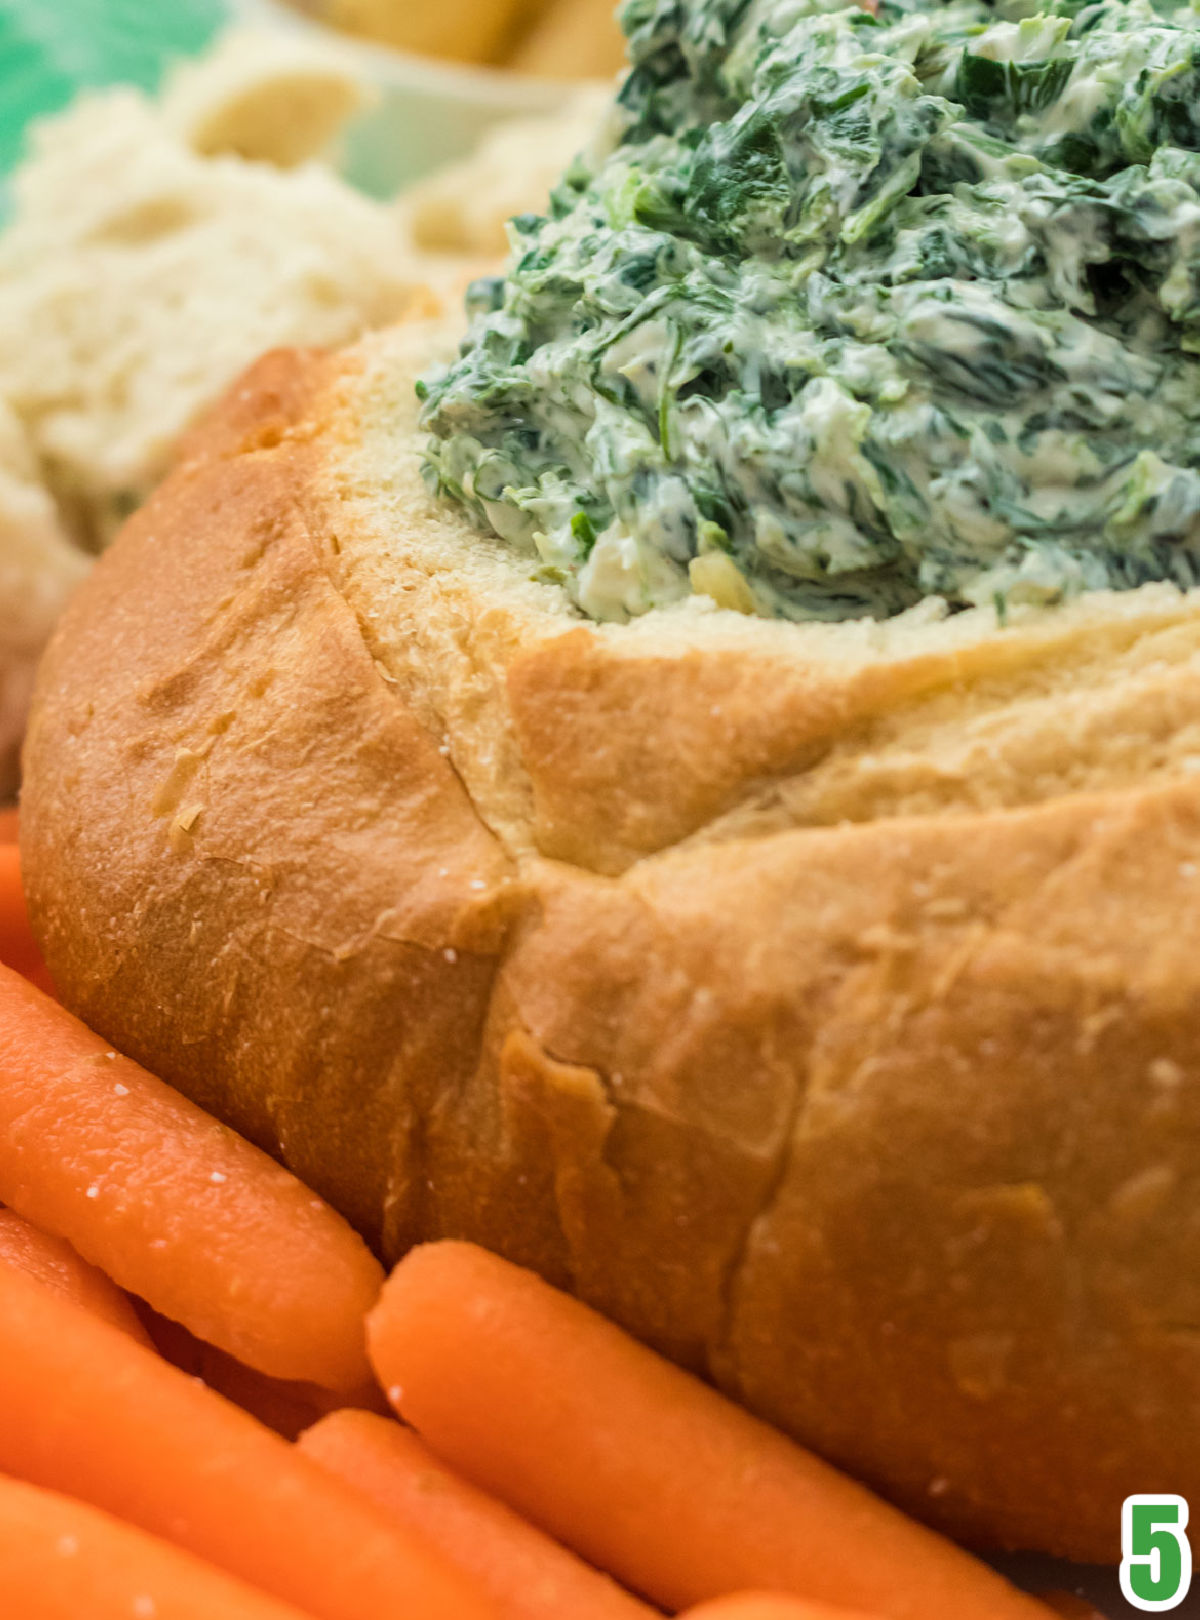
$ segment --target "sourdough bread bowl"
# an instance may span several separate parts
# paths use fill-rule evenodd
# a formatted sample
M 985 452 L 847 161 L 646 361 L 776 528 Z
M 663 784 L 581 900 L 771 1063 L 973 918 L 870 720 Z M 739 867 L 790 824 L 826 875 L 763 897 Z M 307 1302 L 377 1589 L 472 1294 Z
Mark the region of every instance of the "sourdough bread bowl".
M 1165 585 L 1094 594 L 999 625 L 991 609 L 834 624 L 754 621 L 694 599 L 621 626 L 592 624 L 522 559 L 426 492 L 412 381 L 454 342 L 454 328 L 433 317 L 404 325 L 335 357 L 286 351 L 267 357 L 233 390 L 74 600 L 45 658 L 26 747 L 22 833 L 33 918 L 64 1001 L 114 1042 L 266 1147 L 344 1211 L 388 1260 L 429 1237 L 469 1237 L 538 1270 L 926 1519 L 973 1541 L 1099 1560 L 1116 1555 L 1121 1498 L 1132 1491 L 1200 1492 L 1200 597 Z

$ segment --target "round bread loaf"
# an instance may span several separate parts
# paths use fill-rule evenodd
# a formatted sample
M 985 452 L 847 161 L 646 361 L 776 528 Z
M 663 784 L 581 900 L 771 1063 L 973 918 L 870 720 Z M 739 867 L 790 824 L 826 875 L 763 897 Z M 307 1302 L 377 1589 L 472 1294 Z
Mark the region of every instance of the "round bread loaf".
M 115 1043 L 278 1155 L 354 1221 L 387 1258 L 437 1235 L 471 1238 L 535 1268 L 923 1517 L 973 1540 L 1100 1560 L 1116 1553 L 1121 1497 L 1134 1491 L 1200 1492 L 1200 599 L 1164 585 L 1093 597 L 1001 625 L 987 612 L 940 615 L 934 603 L 883 624 L 799 625 L 748 619 L 697 600 L 623 626 L 589 624 L 520 557 L 431 498 L 421 482 L 412 379 L 452 339 L 436 322 L 406 326 L 339 356 L 270 355 L 229 397 L 74 601 L 45 661 L 25 758 L 24 845 L 35 922 L 64 1000 Z

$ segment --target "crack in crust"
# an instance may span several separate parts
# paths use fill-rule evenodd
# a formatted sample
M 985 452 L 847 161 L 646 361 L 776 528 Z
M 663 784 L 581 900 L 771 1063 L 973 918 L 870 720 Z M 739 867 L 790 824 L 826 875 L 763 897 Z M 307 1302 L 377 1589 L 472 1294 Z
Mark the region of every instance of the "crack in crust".
M 1165 588 L 1082 604 L 996 634 L 981 617 L 833 627 L 753 624 L 692 608 L 618 629 L 584 626 L 562 598 L 433 504 L 416 475 L 408 381 L 436 338 L 414 328 L 342 357 L 269 356 L 193 439 L 177 472 L 96 571 L 50 648 L 29 736 L 24 831 L 34 916 L 67 1000 L 112 1040 L 284 1158 L 391 1255 L 438 1234 L 471 1237 L 535 1267 L 911 1507 L 967 1536 L 1090 1558 L 1110 1554 L 1120 1498 L 1152 1478 L 1200 1492 L 1200 1349 L 1185 1324 L 1200 1320 L 1200 908 L 1188 900 L 1200 877 L 1200 605 Z

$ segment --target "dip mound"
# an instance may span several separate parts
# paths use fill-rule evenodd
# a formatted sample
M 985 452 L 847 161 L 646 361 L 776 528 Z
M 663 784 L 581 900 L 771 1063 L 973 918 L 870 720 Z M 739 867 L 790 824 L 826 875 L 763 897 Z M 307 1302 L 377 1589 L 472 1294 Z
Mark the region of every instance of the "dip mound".
M 1083 6 L 1064 0 L 1033 17 L 1019 0 L 885 0 L 878 16 L 813 0 L 630 0 L 623 13 L 634 63 L 606 150 L 574 165 L 545 216 L 518 219 L 509 275 L 474 287 L 474 325 L 462 359 L 428 383 L 429 466 L 439 488 L 528 555 L 540 577 L 563 582 L 588 615 L 616 620 L 699 590 L 742 610 L 799 619 L 891 615 L 930 595 L 954 605 L 1053 601 L 1081 590 L 1196 581 L 1200 555 L 1200 375 L 1196 273 L 1200 192 L 1196 14 L 1133 0 Z

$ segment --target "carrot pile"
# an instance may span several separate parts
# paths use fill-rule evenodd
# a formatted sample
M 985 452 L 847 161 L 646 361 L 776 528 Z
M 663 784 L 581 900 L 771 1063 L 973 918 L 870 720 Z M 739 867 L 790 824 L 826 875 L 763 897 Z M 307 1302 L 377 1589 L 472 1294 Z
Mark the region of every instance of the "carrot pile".
M 481 1620 L 494 1612 L 481 1593 L 423 1542 L 244 1412 L 109 1325 L 16 1271 L 0 1271 L 0 1472 L 76 1497 L 175 1544 L 323 1620 L 358 1620 L 395 1611 L 416 1620 Z
M 28 1620 L 139 1620 L 390 1620 L 650 1620 L 660 1609 L 702 1620 L 1047 1620 L 1053 1612 L 536 1277 L 469 1244 L 444 1242 L 415 1249 L 388 1278 L 338 1214 L 274 1162 L 110 1046 L 53 1000 L 24 907 L 13 818 L 0 813 L 0 1557 L 5 1605 Z

